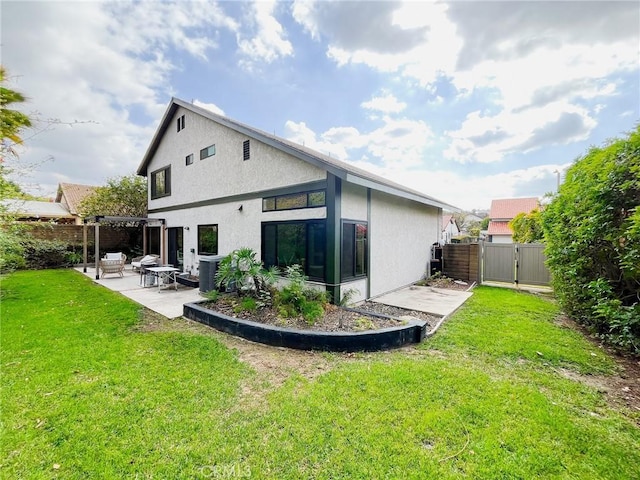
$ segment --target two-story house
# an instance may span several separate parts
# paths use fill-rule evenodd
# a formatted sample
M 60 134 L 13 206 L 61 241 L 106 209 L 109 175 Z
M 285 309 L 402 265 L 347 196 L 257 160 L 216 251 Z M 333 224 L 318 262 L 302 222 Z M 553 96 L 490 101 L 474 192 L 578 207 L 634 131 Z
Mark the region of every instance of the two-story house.
M 409 284 L 421 278 L 429 270 L 430 246 L 440 238 L 442 208 L 457 209 L 447 204 L 297 144 L 240 123 L 178 99 L 172 99 L 138 169 L 138 173 L 149 178 L 149 217 L 164 219 L 164 226 L 158 229 L 159 243 L 165 251 L 160 252 L 168 262 L 195 273 L 201 256 L 229 253 L 239 247 L 249 247 L 257 251 L 267 267 L 300 264 L 311 281 L 326 286 L 334 299 L 339 299 L 347 289 L 358 290 L 360 299 L 369 298 Z
M 487 233 L 489 242 L 496 243 L 513 243 L 512 235 L 513 233 L 508 223 L 517 215 L 521 213 L 527 214 L 540 207 L 538 198 L 534 197 L 528 197 L 526 198 L 516 198 L 498 199 L 492 200 L 490 212 L 490 220 Z

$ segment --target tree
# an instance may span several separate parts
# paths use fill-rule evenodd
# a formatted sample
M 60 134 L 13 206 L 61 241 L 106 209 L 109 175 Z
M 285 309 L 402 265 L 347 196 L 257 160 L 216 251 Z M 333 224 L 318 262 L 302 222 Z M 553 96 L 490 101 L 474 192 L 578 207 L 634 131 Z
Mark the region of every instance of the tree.
M 108 180 L 107 186 L 98 187 L 94 193 L 86 198 L 82 201 L 79 208 L 81 215 L 85 217 L 98 215 L 105 216 L 144 217 L 147 215 L 147 185 L 146 178 L 132 174 L 132 175 L 113 178 Z
M 491 219 L 489 218 L 491 217 L 487 217 L 483 218 L 480 224 L 480 230 L 487 230 Z
M 542 218 L 539 209 L 535 209 L 527 214 L 523 212 L 518 214 L 508 223 L 513 233 L 513 241 L 517 243 L 531 243 L 542 242 L 544 239 L 544 232 L 542 226 Z
M 29 117 L 25 114 L 19 111 L 8 108 L 8 106 L 17 103 L 25 102 L 25 97 L 20 93 L 5 87 L 4 84 L 6 80 L 6 71 L 4 67 L 0 65 L 0 126 L 2 137 L 2 155 L 3 159 L 6 154 L 17 155 L 13 149 L 14 145 L 22 143 L 21 132 L 24 128 L 31 127 L 32 123 Z
M 570 167 L 559 191 L 542 214 L 548 264 L 552 273 L 554 290 L 566 312 L 618 346 L 640 352 L 640 125 L 627 138 L 615 140 L 603 147 L 593 147 Z

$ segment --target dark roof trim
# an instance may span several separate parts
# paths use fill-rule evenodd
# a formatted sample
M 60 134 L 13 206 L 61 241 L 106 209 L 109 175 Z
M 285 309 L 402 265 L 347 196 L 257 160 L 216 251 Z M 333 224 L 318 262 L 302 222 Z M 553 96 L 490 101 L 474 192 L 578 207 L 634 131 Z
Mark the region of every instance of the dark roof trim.
M 165 224 L 165 219 L 142 217 L 114 216 L 104 216 L 100 215 L 96 216 L 88 217 L 83 220 L 85 224 L 106 223 L 137 223 L 141 224 L 150 223 L 158 223 Z
M 229 119 L 197 106 L 174 97 L 171 101 L 137 171 L 138 175 L 147 176 L 147 168 L 157 149 L 175 113 L 179 107 L 184 108 L 256 140 L 266 144 L 324 170 L 347 182 L 360 185 L 428 205 L 455 211 L 459 211 L 460 209 L 419 192 L 387 180 L 364 170 L 352 166 L 346 163 L 286 140 Z

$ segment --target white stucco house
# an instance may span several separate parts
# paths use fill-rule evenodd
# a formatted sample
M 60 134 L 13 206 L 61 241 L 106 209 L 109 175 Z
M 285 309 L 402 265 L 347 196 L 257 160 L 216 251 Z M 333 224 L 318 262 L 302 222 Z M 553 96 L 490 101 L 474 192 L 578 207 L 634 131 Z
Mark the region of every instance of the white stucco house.
M 453 215 L 443 215 L 442 220 L 442 224 L 441 243 L 446 244 L 451 243 L 452 239 L 457 237 L 460 235 L 461 231 L 457 222 Z
M 149 253 L 160 253 L 167 263 L 178 265 L 184 270 L 197 273 L 200 256 L 225 255 L 240 247 L 249 247 L 257 251 L 266 266 L 300 264 L 311 281 L 328 289 L 334 299 L 339 299 L 350 288 L 360 292 L 354 300 L 369 298 L 412 283 L 429 271 L 430 246 L 440 239 L 442 209 L 457 210 L 450 205 L 299 145 L 174 98 L 170 102 L 138 169 L 138 174 L 149 177 L 149 217 L 165 221 L 150 237 Z

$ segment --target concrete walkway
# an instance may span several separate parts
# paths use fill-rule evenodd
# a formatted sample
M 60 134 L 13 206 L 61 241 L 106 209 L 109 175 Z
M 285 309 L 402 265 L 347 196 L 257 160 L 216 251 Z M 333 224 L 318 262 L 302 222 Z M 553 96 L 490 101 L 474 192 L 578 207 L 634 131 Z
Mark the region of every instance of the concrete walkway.
M 473 294 L 470 292 L 437 288 L 425 286 L 410 286 L 380 296 L 370 300 L 382 304 L 443 316 L 449 315 L 462 305 Z
M 143 288 L 140 284 L 140 275 L 136 272 L 132 272 L 129 264 L 123 278 L 115 274 L 107 274 L 103 279 L 95 280 L 95 268 L 89 266 L 85 275 L 92 279 L 95 283 L 102 285 L 111 290 L 116 291 L 153 311 L 171 319 L 181 317 L 183 313 L 183 304 L 202 299 L 197 288 L 191 288 L 178 284 L 177 291 L 173 285 L 164 287 L 160 290 L 156 287 L 149 287 Z M 76 268 L 81 274 L 84 268 Z

